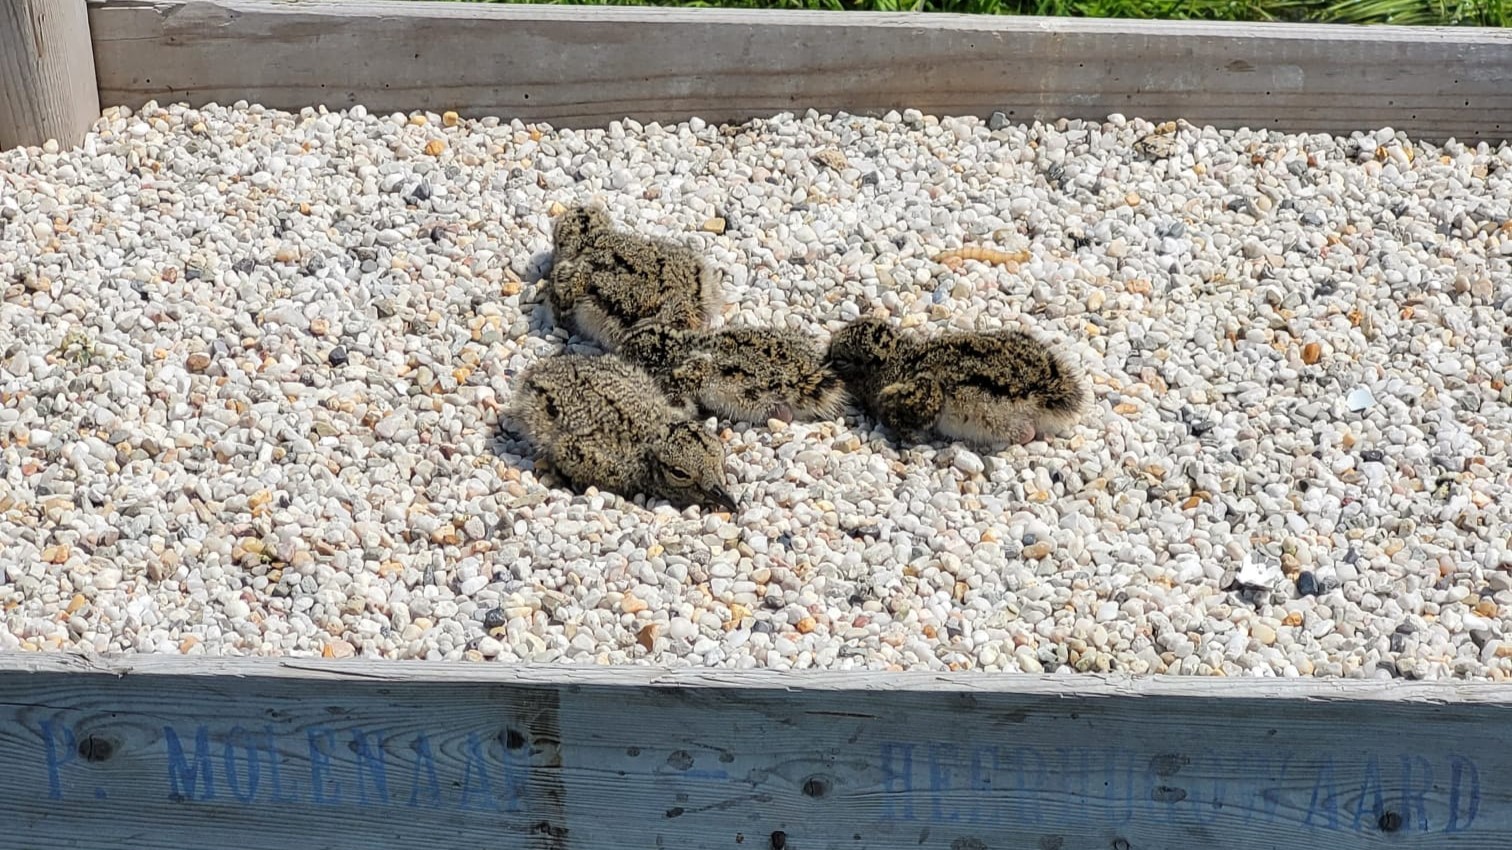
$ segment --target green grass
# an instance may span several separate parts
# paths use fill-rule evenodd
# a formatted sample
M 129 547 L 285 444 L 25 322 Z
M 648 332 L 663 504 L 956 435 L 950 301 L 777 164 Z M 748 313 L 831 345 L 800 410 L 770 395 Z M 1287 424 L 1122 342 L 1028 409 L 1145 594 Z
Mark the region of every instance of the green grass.
M 938 12 L 1117 18 L 1213 20 L 1218 21 L 1274 21 L 1370 24 L 1512 27 L 1512 0 L 510 0 L 514 2 L 597 5 L 646 5 L 703 7 Z M 501 0 L 459 0 L 463 2 L 497 2 Z

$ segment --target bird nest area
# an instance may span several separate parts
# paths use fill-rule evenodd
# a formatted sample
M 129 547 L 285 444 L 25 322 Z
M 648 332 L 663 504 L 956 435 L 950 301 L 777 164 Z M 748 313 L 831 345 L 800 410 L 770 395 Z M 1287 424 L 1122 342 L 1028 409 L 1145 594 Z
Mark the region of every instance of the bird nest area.
M 0 153 L 0 649 L 229 655 L 307 655 L 787 668 L 988 670 L 1503 679 L 1512 671 L 1512 491 L 1508 329 L 1512 299 L 1512 147 L 1432 145 L 1372 127 L 1349 138 L 1153 124 L 1134 119 L 1026 125 L 972 118 L 782 115 L 741 125 L 616 123 L 590 132 L 434 115 L 148 106 L 108 112 L 78 150 L 24 149 Z M 820 345 L 847 320 L 872 313 L 919 334 L 1023 327 L 1058 348 L 1085 373 L 1093 402 L 1071 429 L 999 451 L 899 439 L 853 405 L 831 422 L 715 422 L 738 511 L 717 513 L 564 488 L 536 467 L 534 447 L 499 425 L 520 372 L 555 353 L 599 351 L 558 328 L 543 300 L 554 214 L 584 201 L 602 205 L 620 228 L 693 246 L 719 272 L 724 302 L 717 326 L 760 325 L 803 331 Z

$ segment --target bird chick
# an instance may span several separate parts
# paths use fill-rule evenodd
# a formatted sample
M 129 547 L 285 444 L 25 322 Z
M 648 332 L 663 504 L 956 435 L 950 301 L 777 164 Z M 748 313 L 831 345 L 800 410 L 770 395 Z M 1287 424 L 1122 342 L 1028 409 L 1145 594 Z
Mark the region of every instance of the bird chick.
M 628 497 L 636 493 L 664 500 L 680 509 L 695 505 L 732 512 L 737 506 L 725 486 L 725 446 L 703 424 L 672 408 L 649 373 L 615 356 L 558 355 L 538 362 L 518 377 L 509 411 L 511 419 L 544 456 L 552 468 L 578 491 L 592 486 Z
M 947 438 L 978 445 L 1027 444 L 1037 436 L 1074 424 L 1090 398 L 1077 367 L 1026 333 L 1010 330 L 991 332 L 949 332 L 929 339 L 909 334 L 878 318 L 860 318 L 847 325 L 832 338 L 828 359 L 870 415 L 900 434 L 913 438 L 931 430 Z
M 553 226 L 553 254 L 556 261 L 574 258 L 582 252 L 594 234 L 613 229 L 613 224 L 606 211 L 598 207 L 587 205 L 578 205 L 566 209 L 557 218 Z
M 621 355 L 643 367 L 655 377 L 672 403 L 687 409 L 695 407 L 726 419 L 762 423 L 774 418 L 785 422 L 838 418 L 845 401 L 844 383 L 825 363 L 823 354 L 808 337 L 798 332 L 766 327 L 729 327 L 711 331 L 693 331 L 670 327 L 654 321 L 642 321 L 631 328 L 619 347 Z
M 638 321 L 652 318 L 672 328 L 705 329 L 717 314 L 722 298 L 718 279 L 712 267 L 692 249 L 670 240 L 646 237 L 618 229 L 602 209 L 578 205 L 562 212 L 553 228 L 554 261 L 547 283 L 548 300 L 554 316 L 561 325 L 614 351 L 627 329 Z

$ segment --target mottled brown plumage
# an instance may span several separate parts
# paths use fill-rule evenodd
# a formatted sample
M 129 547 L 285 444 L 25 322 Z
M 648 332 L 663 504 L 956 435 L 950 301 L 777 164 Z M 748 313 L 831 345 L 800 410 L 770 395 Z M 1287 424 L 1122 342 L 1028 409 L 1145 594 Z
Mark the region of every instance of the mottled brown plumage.
M 1029 443 L 1038 434 L 1057 430 L 1076 422 L 1090 397 L 1074 364 L 1024 332 L 1008 330 L 993 332 L 949 332 L 932 337 L 910 334 L 878 318 L 861 318 L 852 322 L 833 336 L 829 350 L 830 362 L 868 413 L 899 434 L 914 438 L 931 431 L 950 439 L 986 446 Z
M 838 417 L 844 404 L 844 385 L 838 376 L 824 364 L 824 356 L 809 337 L 794 331 L 760 327 L 732 327 L 711 331 L 687 331 L 648 321 L 635 325 L 621 343 L 620 354 L 646 368 L 657 380 L 674 405 L 696 407 L 725 419 L 762 423 L 774 418 L 786 422 Z
M 616 356 L 557 355 L 538 362 L 517 377 L 509 416 L 569 485 L 578 490 L 593 486 L 628 498 L 638 492 L 681 508 L 693 505 L 733 511 L 737 506 L 725 487 L 725 449 L 720 440 L 701 423 L 669 405 L 653 378 L 647 372 Z
M 613 352 L 629 327 L 642 320 L 653 319 L 672 328 L 705 329 L 717 314 L 722 299 L 718 277 L 708 263 L 690 248 L 667 239 L 650 238 L 616 228 L 603 210 L 579 205 L 563 212 L 558 218 L 553 231 L 554 261 L 547 283 L 548 300 L 556 320 L 570 330 L 596 341 Z

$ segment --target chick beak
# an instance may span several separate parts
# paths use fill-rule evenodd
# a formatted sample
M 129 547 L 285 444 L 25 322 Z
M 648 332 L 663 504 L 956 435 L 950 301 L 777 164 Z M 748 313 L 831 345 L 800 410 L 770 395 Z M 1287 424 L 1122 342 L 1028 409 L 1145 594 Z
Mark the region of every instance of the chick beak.
M 710 492 L 706 503 L 711 507 L 717 508 L 721 510 L 733 513 L 737 511 L 738 507 L 733 497 L 729 492 L 722 487 L 716 487 Z

